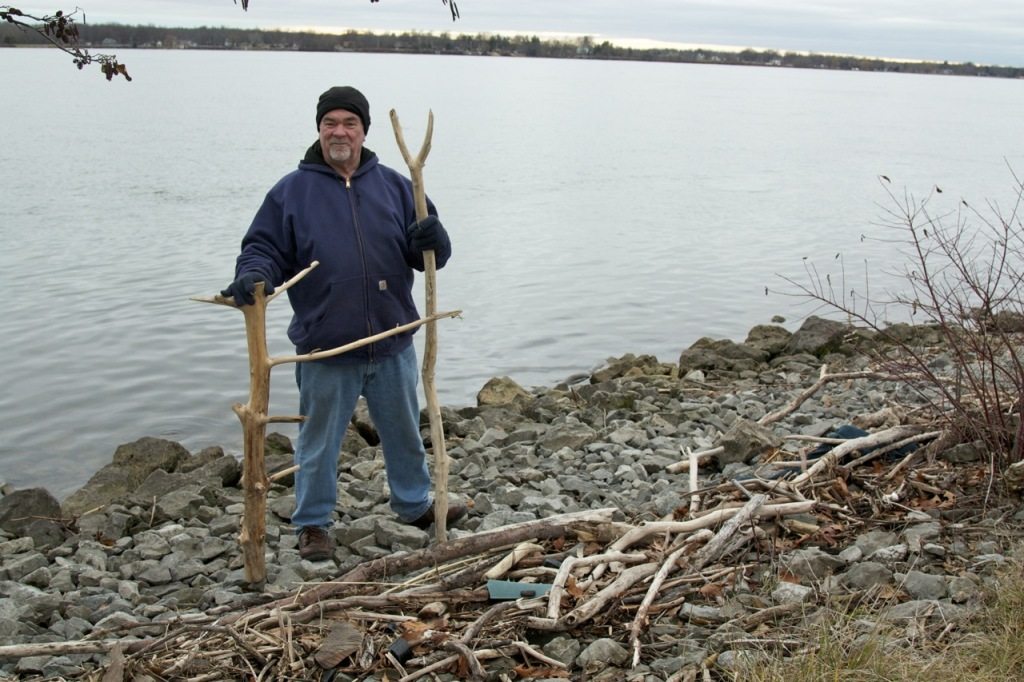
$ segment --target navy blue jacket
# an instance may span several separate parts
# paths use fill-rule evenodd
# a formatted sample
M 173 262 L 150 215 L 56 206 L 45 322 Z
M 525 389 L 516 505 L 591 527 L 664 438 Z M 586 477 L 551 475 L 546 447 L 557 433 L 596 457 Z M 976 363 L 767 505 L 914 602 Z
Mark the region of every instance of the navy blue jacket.
M 321 264 L 287 292 L 294 314 L 287 333 L 300 354 L 336 347 L 420 319 L 412 294 L 414 270 L 424 271 L 423 254 L 407 245 L 406 228 L 416 220 L 411 181 L 383 164 L 373 152 L 364 148 L 358 169 L 348 183 L 324 162 L 320 146 L 316 141 L 297 168 L 271 187 L 244 238 L 236 266 L 236 276 L 254 271 L 277 287 L 316 260 Z M 329 359 L 334 362 L 357 361 L 392 355 L 410 346 L 413 332 L 403 333 Z M 452 253 L 448 239 L 435 253 L 437 268 L 443 267 Z M 428 212 L 436 216 L 436 208 L 428 201 Z

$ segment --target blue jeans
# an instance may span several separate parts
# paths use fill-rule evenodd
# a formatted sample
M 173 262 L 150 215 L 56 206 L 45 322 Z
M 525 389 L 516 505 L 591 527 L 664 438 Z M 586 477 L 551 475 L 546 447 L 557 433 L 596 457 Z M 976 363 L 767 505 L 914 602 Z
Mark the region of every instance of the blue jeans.
M 296 364 L 296 376 L 300 397 L 300 413 L 306 417 L 299 429 L 295 462 L 300 467 L 295 476 L 296 507 L 291 521 L 297 527 L 312 526 L 325 527 L 330 525 L 337 500 L 337 471 L 340 447 L 359 396 L 364 396 L 381 441 L 390 491 L 390 507 L 405 522 L 417 519 L 430 508 L 430 481 L 425 452 L 419 429 L 419 411 L 417 395 L 419 372 L 415 349 L 411 345 L 398 354 L 371 362 L 336 364 L 305 362 Z

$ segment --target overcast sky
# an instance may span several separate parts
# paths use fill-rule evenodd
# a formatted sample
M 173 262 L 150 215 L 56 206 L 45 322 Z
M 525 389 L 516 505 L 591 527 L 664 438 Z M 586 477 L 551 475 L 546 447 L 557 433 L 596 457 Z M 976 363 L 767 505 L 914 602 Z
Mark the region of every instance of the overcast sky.
M 1024 67 L 1024 0 L 562 0 L 457 0 L 461 18 L 453 23 L 448 7 L 438 0 L 251 0 L 247 13 L 231 0 L 77 0 L 90 22 L 140 23 L 173 26 L 228 26 L 270 28 L 317 28 L 327 31 L 354 29 L 403 32 L 411 30 L 462 33 L 499 32 L 546 36 L 582 35 L 640 46 L 655 41 L 683 44 L 850 54 L 901 59 L 972 62 Z M 34 8 L 23 1 L 17 5 L 26 11 Z

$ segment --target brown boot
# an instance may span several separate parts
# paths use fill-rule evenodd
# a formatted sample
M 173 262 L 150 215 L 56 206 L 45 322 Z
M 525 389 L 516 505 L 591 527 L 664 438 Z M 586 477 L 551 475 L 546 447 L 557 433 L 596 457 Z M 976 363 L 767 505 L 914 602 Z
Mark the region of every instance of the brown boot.
M 331 540 L 327 532 L 322 528 L 311 526 L 306 526 L 301 529 L 298 538 L 299 553 L 301 558 L 311 561 L 322 561 L 331 557 L 333 548 Z
M 467 515 L 468 510 L 465 504 L 450 501 L 448 507 L 446 517 L 446 525 L 450 526 Z M 413 525 L 421 529 L 425 530 L 431 526 L 435 520 L 435 509 L 433 501 L 429 508 L 418 518 L 412 521 L 406 522 L 410 525 Z

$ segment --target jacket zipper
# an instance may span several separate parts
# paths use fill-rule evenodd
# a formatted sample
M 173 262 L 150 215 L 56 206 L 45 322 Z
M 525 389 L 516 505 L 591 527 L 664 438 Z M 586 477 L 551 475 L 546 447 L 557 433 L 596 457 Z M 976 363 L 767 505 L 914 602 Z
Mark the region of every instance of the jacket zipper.
M 367 282 L 368 272 L 365 255 L 364 243 L 362 237 L 357 208 L 357 198 L 353 190 L 350 178 L 344 178 L 346 192 L 348 193 L 353 222 L 363 270 L 362 287 L 364 302 L 364 309 L 367 337 L 374 334 L 369 313 L 370 307 L 369 295 Z M 369 361 L 373 363 L 375 354 L 375 344 L 369 344 L 367 348 Z

